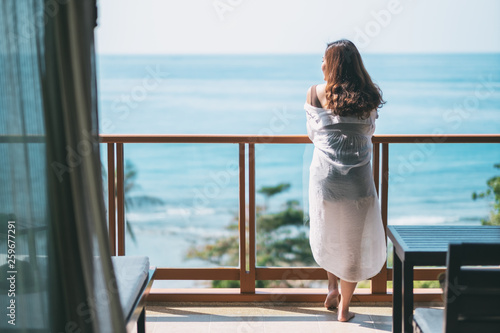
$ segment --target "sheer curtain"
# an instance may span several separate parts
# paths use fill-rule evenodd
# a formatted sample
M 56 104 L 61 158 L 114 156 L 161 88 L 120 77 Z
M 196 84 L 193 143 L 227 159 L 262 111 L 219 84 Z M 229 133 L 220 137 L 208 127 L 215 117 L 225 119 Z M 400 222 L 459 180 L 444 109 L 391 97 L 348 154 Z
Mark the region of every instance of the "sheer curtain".
M 105 220 L 99 156 L 95 65 L 93 32 L 96 22 L 96 3 L 91 0 L 1 0 L 0 5 L 0 313 L 0 331 L 80 332 L 124 332 L 124 321 L 111 262 Z

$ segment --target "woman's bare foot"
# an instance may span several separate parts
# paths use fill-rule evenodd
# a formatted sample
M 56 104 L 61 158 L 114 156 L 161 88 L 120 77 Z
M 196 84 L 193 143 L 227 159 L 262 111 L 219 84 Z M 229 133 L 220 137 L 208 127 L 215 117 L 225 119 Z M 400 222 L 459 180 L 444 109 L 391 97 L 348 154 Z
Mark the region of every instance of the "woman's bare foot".
M 345 310 L 343 307 L 341 302 L 339 305 L 338 314 L 338 321 L 341 322 L 346 322 L 352 319 L 355 315 L 354 313 L 350 312 L 348 306 Z
M 329 292 L 324 303 L 325 308 L 326 308 L 329 310 L 333 310 L 338 307 L 339 303 L 339 298 L 340 294 L 338 288 L 337 288 L 329 291 Z

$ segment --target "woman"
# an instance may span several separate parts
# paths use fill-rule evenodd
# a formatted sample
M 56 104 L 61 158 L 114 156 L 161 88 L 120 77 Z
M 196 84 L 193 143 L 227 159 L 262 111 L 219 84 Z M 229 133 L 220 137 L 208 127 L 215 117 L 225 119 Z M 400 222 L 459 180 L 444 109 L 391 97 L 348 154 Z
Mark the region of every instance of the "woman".
M 380 89 L 372 81 L 364 66 L 360 55 L 354 44 L 347 40 L 339 40 L 328 45 L 323 58 L 322 69 L 326 84 L 312 86 L 307 93 L 307 101 L 305 105 L 308 134 L 315 147 L 310 170 L 309 197 L 310 231 L 310 244 L 316 262 L 328 272 L 328 294 L 325 301 L 325 307 L 332 309 L 338 306 L 338 321 L 348 321 L 355 316 L 349 311 L 349 305 L 357 282 L 372 277 L 380 271 L 386 259 L 386 243 L 377 195 L 375 189 L 370 161 L 372 148 L 371 139 L 375 129 L 375 120 L 378 116 L 377 111 L 384 103 Z M 337 285 L 340 278 L 340 293 Z

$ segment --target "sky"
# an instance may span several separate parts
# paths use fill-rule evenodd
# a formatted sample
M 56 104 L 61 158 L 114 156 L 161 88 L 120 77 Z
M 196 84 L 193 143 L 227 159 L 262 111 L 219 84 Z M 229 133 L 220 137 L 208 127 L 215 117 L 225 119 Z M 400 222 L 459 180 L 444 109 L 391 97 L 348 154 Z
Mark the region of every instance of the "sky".
M 96 31 L 97 50 L 99 54 L 266 54 L 311 53 L 323 52 L 326 43 L 343 38 L 351 39 L 363 53 L 469 53 L 500 52 L 500 1 L 495 0 L 271 0 L 99 0 L 99 25 Z

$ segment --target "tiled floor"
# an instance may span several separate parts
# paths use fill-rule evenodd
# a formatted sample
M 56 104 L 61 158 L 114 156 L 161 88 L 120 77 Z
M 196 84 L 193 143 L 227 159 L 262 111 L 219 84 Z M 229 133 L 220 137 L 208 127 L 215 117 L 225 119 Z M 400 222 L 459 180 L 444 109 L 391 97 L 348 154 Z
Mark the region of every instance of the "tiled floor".
M 163 303 L 165 304 L 148 306 L 146 315 L 147 321 L 145 330 L 149 333 L 174 332 L 205 333 L 223 333 L 227 332 L 246 333 L 257 332 L 272 333 L 276 332 L 285 333 L 353 332 L 365 333 L 390 332 L 392 325 L 392 309 L 390 303 L 384 306 L 352 305 L 350 310 L 356 314 L 354 319 L 347 323 L 338 322 L 336 312 L 326 310 L 319 303 L 278 305 L 268 304 L 243 305 L 223 304 L 190 304 L 184 305 Z

